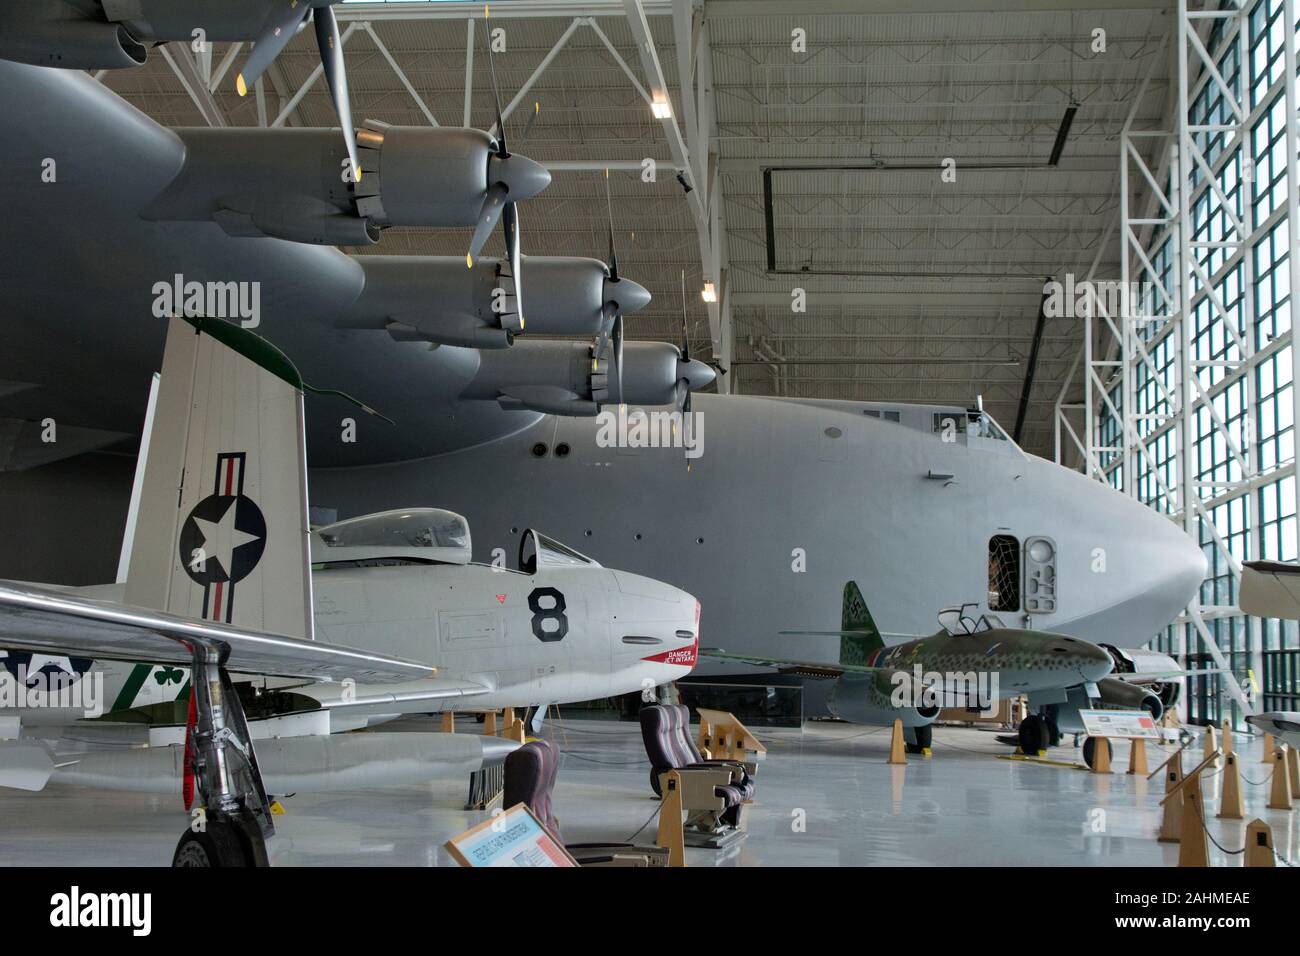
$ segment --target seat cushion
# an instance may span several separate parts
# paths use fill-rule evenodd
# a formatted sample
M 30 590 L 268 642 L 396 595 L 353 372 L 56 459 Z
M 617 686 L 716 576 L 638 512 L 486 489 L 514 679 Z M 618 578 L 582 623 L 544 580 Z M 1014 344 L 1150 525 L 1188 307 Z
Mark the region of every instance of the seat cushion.
M 504 769 L 503 807 L 508 808 L 522 802 L 528 805 L 532 812 L 557 838 L 562 839 L 552 809 L 552 793 L 558 773 L 558 753 L 551 741 L 537 740 L 526 743 L 506 757 Z

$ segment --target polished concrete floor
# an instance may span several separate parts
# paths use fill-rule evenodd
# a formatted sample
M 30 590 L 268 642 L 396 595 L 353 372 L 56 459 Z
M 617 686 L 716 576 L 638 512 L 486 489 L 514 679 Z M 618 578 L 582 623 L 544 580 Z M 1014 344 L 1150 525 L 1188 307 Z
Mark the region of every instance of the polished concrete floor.
M 1177 861 L 1177 845 L 1156 843 L 1163 783 L 1126 776 L 1128 745 L 1119 742 L 1114 757 L 1116 773 L 1107 778 L 1069 767 L 998 759 L 1011 752 L 989 732 L 962 727 L 936 727 L 933 758 L 910 757 L 907 767 L 887 766 L 888 731 L 839 723 L 809 723 L 802 729 L 760 730 L 769 752 L 758 773 L 758 798 L 749 811 L 748 838 L 722 851 L 687 849 L 688 866 L 1071 865 L 1123 866 L 1170 865 Z M 462 810 L 468 782 L 450 779 L 424 786 L 289 797 L 269 850 L 276 865 L 451 865 L 441 844 L 486 816 Z M 186 819 L 175 799 L 51 786 L 40 794 L 0 791 L 0 865 L 166 865 Z M 565 753 L 554 800 L 565 841 L 617 841 L 654 839 L 657 802 L 650 797 L 647 763 L 636 724 L 566 719 L 548 724 L 544 731 Z M 1291 861 L 1300 860 L 1300 811 L 1267 811 L 1269 766 L 1260 762 L 1261 744 L 1238 736 L 1248 821 L 1258 815 L 1272 825 L 1278 850 Z M 1245 822 L 1216 820 L 1221 774 L 1205 780 L 1211 837 L 1229 851 L 1243 847 Z M 1079 762 L 1079 751 L 1067 745 L 1048 753 L 1054 761 Z M 1211 864 L 1235 866 L 1242 860 L 1211 847 Z M 1199 760 L 1199 742 L 1184 756 L 1188 770 Z M 1151 749 L 1152 770 L 1172 750 Z M 462 719 L 459 730 L 474 733 L 477 725 Z

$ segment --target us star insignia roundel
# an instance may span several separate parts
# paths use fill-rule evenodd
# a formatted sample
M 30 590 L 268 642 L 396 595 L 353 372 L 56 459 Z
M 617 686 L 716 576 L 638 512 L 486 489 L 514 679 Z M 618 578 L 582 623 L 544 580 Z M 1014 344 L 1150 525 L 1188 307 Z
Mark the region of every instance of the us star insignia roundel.
M 184 522 L 179 538 L 179 557 L 189 577 L 204 589 L 203 619 L 230 622 L 234 603 L 236 583 L 249 575 L 256 567 L 265 551 L 267 531 L 265 517 L 257 504 L 243 493 L 246 452 L 218 454 L 214 491 L 195 505 Z

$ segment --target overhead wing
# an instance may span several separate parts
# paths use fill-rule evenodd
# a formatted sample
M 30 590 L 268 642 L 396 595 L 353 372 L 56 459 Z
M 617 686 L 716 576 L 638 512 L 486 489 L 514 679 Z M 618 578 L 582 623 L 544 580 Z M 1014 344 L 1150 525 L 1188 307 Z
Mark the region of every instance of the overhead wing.
M 351 679 L 359 684 L 404 682 L 432 678 L 437 669 L 414 661 L 208 621 L 198 621 L 163 612 L 74 596 L 67 593 L 16 582 L 0 582 L 0 643 L 8 649 L 126 661 L 189 666 L 193 661 L 191 645 L 215 646 L 227 654 L 226 667 L 233 672 L 328 681 Z
M 5 241 L 5 348 L 0 351 L 0 380 L 33 386 L 8 394 L 0 383 L 0 417 L 29 421 L 57 420 L 61 439 L 73 426 L 139 435 L 150 381 L 162 354 L 166 324 L 151 316 L 151 289 L 173 282 L 237 282 L 258 290 L 262 321 L 257 331 L 291 357 L 311 384 L 358 395 L 401 425 L 359 419 L 357 441 L 340 441 L 340 419 L 357 411 L 341 398 L 313 395 L 308 400 L 307 429 L 313 467 L 366 464 L 423 457 L 473 446 L 517 431 L 542 418 L 540 413 L 502 410 L 495 402 L 458 402 L 457 397 L 480 360 L 475 349 L 445 346 L 432 351 L 367 331 L 335 330 L 332 323 L 347 314 L 366 286 L 366 275 L 356 261 L 335 248 L 273 239 L 235 238 L 208 222 L 152 222 L 140 214 L 176 177 L 187 152 L 181 140 L 85 73 L 0 61 L 0 141 L 13 168 L 41 170 L 46 159 L 57 159 L 57 186 L 41 182 L 41 176 L 0 176 L 0 235 Z M 89 241 L 68 243 L 67 223 L 75 222 Z
M 1244 562 L 1238 602 L 1242 610 L 1254 615 L 1287 619 L 1300 619 L 1300 564 L 1269 561 Z

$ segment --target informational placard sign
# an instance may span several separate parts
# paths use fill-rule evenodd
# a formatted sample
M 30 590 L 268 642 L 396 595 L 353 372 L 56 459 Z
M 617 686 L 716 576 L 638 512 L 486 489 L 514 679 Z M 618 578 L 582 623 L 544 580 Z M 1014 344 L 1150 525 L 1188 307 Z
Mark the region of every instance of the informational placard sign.
M 573 867 L 579 864 L 535 817 L 525 803 L 519 803 L 449 840 L 444 846 L 461 866 L 471 867 Z
M 1079 714 L 1084 726 L 1086 734 L 1093 737 L 1158 739 L 1160 735 L 1159 728 L 1148 712 L 1139 710 L 1134 711 L 1116 710 L 1080 710 Z

